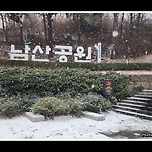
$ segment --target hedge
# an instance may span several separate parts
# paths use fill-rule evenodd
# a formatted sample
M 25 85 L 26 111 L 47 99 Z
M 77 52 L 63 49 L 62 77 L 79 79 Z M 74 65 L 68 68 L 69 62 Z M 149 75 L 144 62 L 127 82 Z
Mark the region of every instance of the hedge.
M 42 96 L 55 95 L 62 92 L 69 92 L 71 96 L 75 96 L 79 93 L 89 94 L 87 93 L 92 92 L 103 95 L 103 81 L 106 77 L 106 75 L 105 75 L 100 72 L 96 71 L 92 71 L 88 69 L 64 68 L 49 70 L 44 69 L 22 68 L 12 68 L 5 70 L 1 71 L 0 76 L 0 96 L 1 96 L 6 93 L 10 95 L 25 94 L 37 94 L 38 96 Z M 113 79 L 114 83 L 114 95 L 117 99 L 121 99 L 129 95 L 130 93 L 127 86 L 129 83 L 129 78 L 125 76 L 118 73 L 112 72 L 108 72 L 109 78 Z
M 39 98 L 32 108 L 31 108 L 34 113 L 38 113 L 43 115 L 47 118 L 48 117 L 54 118 L 54 116 L 61 115 L 65 115 L 69 114 L 78 116 L 79 118 L 81 115 L 83 110 L 86 110 L 95 112 L 99 113 L 102 109 L 102 111 L 110 110 L 112 107 L 111 102 L 106 99 L 101 95 L 95 94 L 90 93 L 86 95 L 81 95 L 74 98 L 68 97 L 63 97 L 66 93 L 61 94 L 55 97 L 47 97 Z
M 77 68 L 88 69 L 92 71 L 110 70 L 152 70 L 152 63 L 127 63 L 129 64 L 123 63 L 86 63 L 68 62 L 64 63 L 54 62 L 40 62 L 28 61 L 24 61 L 6 60 L 0 60 L 0 66 L 9 67 L 13 67 L 17 66 L 22 67 L 27 67 L 48 69 L 65 68 Z
M 86 110 L 98 112 L 100 109 L 103 110 L 109 109 L 111 107 L 111 103 L 106 100 L 103 96 L 103 81 L 108 75 L 114 82 L 114 96 L 111 101 L 116 104 L 117 99 L 119 100 L 131 95 L 131 93 L 136 91 L 137 89 L 133 91 L 129 91 L 127 86 L 129 82 L 129 78 L 125 76 L 115 72 L 109 72 L 105 75 L 98 71 L 92 71 L 88 69 L 74 68 L 59 68 L 51 70 L 45 69 L 37 69 L 21 67 L 17 67 L 11 68 L 1 70 L 0 75 L 0 115 L 5 116 L 12 117 L 22 112 L 29 111 L 32 106 L 40 99 L 40 105 L 42 98 L 47 99 L 46 104 L 42 105 L 37 111 L 41 113 L 44 109 L 42 108 L 47 108 L 48 99 L 50 101 L 51 97 L 57 97 L 65 102 L 56 101 L 63 104 L 63 108 L 57 109 L 58 106 L 54 107 L 55 112 L 51 113 L 47 113 L 46 115 L 52 116 L 60 114 L 65 114 L 70 113 L 79 116 L 81 111 L 81 109 Z M 66 104 L 70 105 L 70 109 L 65 108 Z M 48 107 L 52 108 L 52 104 L 49 103 Z M 83 102 L 84 107 L 81 107 L 81 102 Z M 39 107 L 39 103 L 35 108 Z M 79 103 L 75 103 L 76 100 Z M 77 111 L 74 111 L 76 107 Z

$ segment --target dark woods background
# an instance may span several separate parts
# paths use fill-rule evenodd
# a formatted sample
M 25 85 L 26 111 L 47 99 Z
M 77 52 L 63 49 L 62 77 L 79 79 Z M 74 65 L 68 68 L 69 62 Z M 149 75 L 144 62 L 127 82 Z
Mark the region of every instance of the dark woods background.
M 108 12 L 98 13 L 80 12 L 73 13 L 69 12 L 63 13 L 59 11 L 54 13 L 31 13 L 9 13 L 1 12 L 0 15 L 0 38 L 1 54 L 4 58 L 8 58 L 6 50 L 10 50 L 10 45 L 15 44 L 19 49 L 24 48 L 24 41 L 31 42 L 30 47 L 34 47 L 36 45 L 40 45 L 43 47 L 46 45 L 50 45 L 51 48 L 55 45 L 70 45 L 74 47 L 82 45 L 84 47 L 92 46 L 97 43 L 101 42 L 102 46 L 102 54 L 112 59 L 119 58 L 133 58 L 152 53 L 152 45 L 151 41 L 152 37 L 152 14 L 147 12 L 143 13 L 137 12 L 122 12 L 114 13 Z M 112 34 L 114 30 L 118 32 L 118 36 L 116 37 Z M 53 54 L 49 55 L 53 57 Z

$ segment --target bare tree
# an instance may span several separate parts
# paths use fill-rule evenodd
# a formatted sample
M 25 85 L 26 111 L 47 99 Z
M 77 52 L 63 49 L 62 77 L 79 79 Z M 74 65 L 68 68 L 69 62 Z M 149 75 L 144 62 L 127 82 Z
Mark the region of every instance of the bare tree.
M 80 23 L 81 15 L 80 13 L 73 13 L 73 20 L 75 21 L 77 29 L 78 41 L 80 41 L 81 37 L 81 27 Z
M 119 13 L 115 13 L 113 14 L 114 16 L 113 27 L 113 31 L 118 31 L 118 19 Z
M 9 13 L 8 16 L 9 14 L 9 18 L 13 20 L 14 22 L 19 23 L 20 27 L 20 42 L 22 45 L 23 41 L 23 23 L 21 19 L 23 16 L 24 15 L 26 14 L 20 13 Z
M 133 17 L 134 19 L 133 15 L 135 14 L 131 13 L 130 14 L 130 35 L 132 33 L 133 29 Z
M 118 19 L 119 13 L 114 13 L 113 16 L 114 14 L 113 27 L 113 32 L 117 32 L 118 34 Z M 111 52 L 111 59 L 114 59 L 116 54 L 116 50 L 115 50 L 117 38 L 117 36 L 112 35 L 112 43 L 115 47 L 114 46 Z
M 46 44 L 48 40 L 47 35 L 46 20 L 46 14 L 44 13 L 42 13 L 43 19 L 44 28 L 45 40 Z
M 136 25 L 136 29 L 137 35 L 139 33 L 141 26 L 141 25 L 143 18 L 144 14 L 142 13 L 137 13 Z
M 81 18 L 82 20 L 81 16 L 82 18 L 82 13 L 66 13 L 66 17 L 68 18 L 72 17 L 74 22 L 75 22 L 76 27 L 77 31 L 75 32 L 77 32 L 78 40 L 79 42 L 81 38 Z
M 100 15 L 100 34 L 102 37 L 103 33 L 103 18 L 104 14 L 102 12 Z
M 53 32 L 52 28 L 53 18 L 52 19 L 53 13 L 49 13 L 47 14 L 48 26 L 48 43 L 52 51 L 54 42 L 53 39 Z M 53 52 L 51 51 L 49 55 L 49 57 L 53 57 Z
M 7 30 L 5 26 L 5 22 L 6 22 L 5 18 L 5 14 L 1 13 L 0 14 L 2 21 L 2 26 L 3 28 L 5 41 L 8 41 L 7 32 Z M 5 20 L 5 21 L 4 22 L 4 20 Z
M 53 15 L 57 15 L 59 13 L 43 13 L 41 14 L 43 18 L 44 33 L 45 37 L 45 43 L 49 45 L 51 49 L 52 50 L 53 50 L 54 43 L 53 34 Z M 49 54 L 49 58 L 53 57 L 53 52 L 51 51 Z
M 122 13 L 121 21 L 120 30 L 122 34 L 123 25 L 124 17 L 124 13 Z

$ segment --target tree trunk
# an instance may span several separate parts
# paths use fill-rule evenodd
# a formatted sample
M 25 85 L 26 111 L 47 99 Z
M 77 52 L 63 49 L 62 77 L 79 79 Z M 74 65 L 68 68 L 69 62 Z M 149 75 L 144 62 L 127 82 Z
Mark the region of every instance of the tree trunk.
M 139 27 L 141 15 L 141 13 L 138 13 L 137 20 L 136 29 L 138 34 L 139 30 Z
M 114 18 L 113 27 L 113 31 L 118 31 L 118 16 L 119 14 L 118 13 L 114 13 Z
M 2 21 L 2 26 L 3 28 L 5 41 L 8 41 L 7 34 L 7 32 L 5 28 L 4 21 L 4 17 L 2 13 L 0 13 Z
M 8 36 L 8 31 L 7 33 L 8 29 L 8 23 L 7 18 L 6 14 L 7 16 L 6 12 L 4 15 L 5 25 L 6 23 L 5 27 L 5 31 L 6 41 L 9 41 Z
M 52 13 L 48 13 L 47 15 L 48 25 L 48 43 L 51 49 L 51 51 L 49 55 L 49 59 L 51 57 L 53 57 L 53 51 L 52 53 L 54 43 L 53 40 L 52 26 L 52 22 L 53 22 L 52 16 L 53 14 Z
M 100 34 L 102 37 L 103 33 L 103 15 L 105 14 L 101 13 L 100 18 Z
M 132 33 L 133 27 L 133 13 L 130 13 L 130 35 Z
M 124 13 L 122 13 L 121 23 L 120 28 L 121 34 L 122 32 L 123 27 L 122 29 L 123 26 L 124 16 Z
M 24 23 L 20 22 L 20 42 L 22 45 L 23 41 L 23 24 Z
M 111 52 L 111 59 L 114 59 L 116 54 L 115 52 L 117 51 L 115 49 L 117 45 L 116 44 L 117 36 L 115 37 L 116 36 L 112 36 L 112 43 L 114 47 L 113 48 Z M 114 14 L 113 27 L 113 31 L 117 31 L 118 33 L 118 17 L 119 13 L 114 13 L 113 16 Z
M 42 12 L 43 18 L 44 30 L 45 37 L 45 41 L 46 45 L 47 43 L 48 38 L 47 40 L 47 34 L 46 21 L 46 15 L 43 13 Z
M 81 31 L 80 18 L 80 14 L 78 13 L 74 14 L 76 15 L 76 23 L 77 27 L 78 41 L 82 40 L 81 39 Z

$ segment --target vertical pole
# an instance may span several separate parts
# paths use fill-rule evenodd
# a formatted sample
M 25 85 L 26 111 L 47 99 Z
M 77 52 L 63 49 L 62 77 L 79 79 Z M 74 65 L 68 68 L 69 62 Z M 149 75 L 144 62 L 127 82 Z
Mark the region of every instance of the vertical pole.
M 111 98 L 111 95 L 108 95 L 107 97 L 107 101 L 108 99 L 110 102 Z
M 101 63 L 101 43 L 98 43 L 98 61 L 97 59 L 98 63 Z

